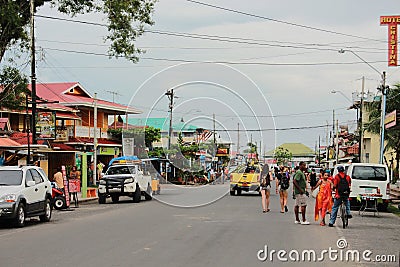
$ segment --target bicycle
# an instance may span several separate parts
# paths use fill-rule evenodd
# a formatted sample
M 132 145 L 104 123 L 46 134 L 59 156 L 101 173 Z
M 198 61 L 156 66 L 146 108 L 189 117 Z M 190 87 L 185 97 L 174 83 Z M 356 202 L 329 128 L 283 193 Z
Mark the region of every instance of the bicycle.
M 343 228 L 344 230 L 347 226 L 348 228 L 348 218 L 346 210 L 346 204 L 348 197 L 341 197 L 341 203 L 339 207 L 339 213 L 338 213 L 342 221 Z

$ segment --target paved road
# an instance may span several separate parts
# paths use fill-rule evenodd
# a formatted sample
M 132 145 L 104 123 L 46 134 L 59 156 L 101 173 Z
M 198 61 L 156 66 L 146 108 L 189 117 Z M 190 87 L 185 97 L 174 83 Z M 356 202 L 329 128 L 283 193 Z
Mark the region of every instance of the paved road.
M 264 214 L 260 212 L 260 199 L 257 195 L 231 196 L 227 195 L 214 203 L 196 208 L 179 208 L 164 204 L 158 201 L 146 201 L 136 204 L 127 199 L 118 204 L 99 205 L 95 203 L 84 205 L 74 211 L 55 212 L 52 222 L 44 224 L 35 221 L 30 223 L 23 229 L 0 227 L 0 260 L 1 266 L 149 266 L 270 266 L 270 260 L 263 261 L 257 260 L 257 252 L 267 246 L 269 250 L 303 250 L 315 249 L 318 253 L 324 249 L 337 249 L 336 241 L 343 236 L 347 241 L 350 249 L 370 249 L 375 253 L 397 254 L 400 234 L 398 218 L 386 213 L 382 218 L 368 217 L 360 217 L 355 213 L 355 218 L 351 220 L 349 229 L 321 227 L 315 222 L 308 226 L 294 225 L 293 212 L 281 214 L 278 207 L 278 196 L 272 194 L 271 212 Z M 162 191 L 163 199 L 177 199 L 180 191 L 171 190 Z M 202 193 L 209 193 L 211 198 L 216 191 L 223 190 L 224 185 L 218 185 Z M 338 262 L 329 261 L 327 255 L 323 266 L 337 266 Z M 349 263 L 345 266 L 379 266 L 376 264 L 364 264 Z M 280 266 L 285 263 L 279 262 L 276 253 L 272 265 Z M 310 263 L 291 263 L 295 266 L 310 266 Z M 311 208 L 307 217 L 312 220 Z M 322 266 L 320 261 L 312 266 Z M 398 262 L 389 266 L 399 266 Z M 292 207 L 292 199 L 288 206 Z

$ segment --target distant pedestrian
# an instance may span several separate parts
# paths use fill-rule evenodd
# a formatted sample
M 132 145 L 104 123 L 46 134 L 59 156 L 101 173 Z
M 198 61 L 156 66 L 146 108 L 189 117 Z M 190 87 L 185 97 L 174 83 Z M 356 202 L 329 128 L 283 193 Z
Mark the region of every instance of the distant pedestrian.
M 81 175 L 79 171 L 78 171 L 76 166 L 73 166 L 69 174 L 69 179 L 76 179 L 80 180 L 81 179 Z M 74 192 L 70 193 L 70 199 L 72 194 L 72 196 L 75 204 L 75 207 L 78 207 L 79 205 L 78 197 L 77 192 Z
M 316 175 L 315 170 L 313 167 L 311 170 L 310 176 L 308 177 L 310 177 L 309 181 L 311 188 L 315 187 L 317 183 L 317 173 Z M 320 176 L 319 178 L 321 178 Z
M 280 213 L 288 212 L 287 203 L 288 192 L 287 191 L 289 187 L 290 181 L 289 173 L 287 168 L 281 166 L 280 172 L 277 174 L 276 183 L 277 192 L 279 187 L 279 192 L 281 209 Z
M 268 165 L 264 165 L 261 171 L 260 177 L 258 181 L 260 184 L 260 190 L 262 198 L 262 207 L 263 213 L 268 212 L 270 211 L 269 207 L 270 199 L 269 201 L 272 176 L 271 172 L 269 170 Z
M 100 180 L 103 172 L 103 170 L 105 166 L 100 160 L 98 160 L 97 167 L 97 179 Z
M 57 188 L 63 189 L 64 187 L 64 183 L 63 176 L 61 171 L 61 167 L 57 167 L 57 172 L 54 174 L 53 179 L 56 184 Z
M 295 215 L 295 223 L 298 224 L 307 225 L 311 224 L 306 220 L 305 215 L 306 217 L 306 211 L 307 201 L 306 196 L 308 196 L 308 192 L 306 190 L 306 178 L 304 173 L 307 169 L 305 162 L 300 162 L 299 167 L 300 169 L 295 173 L 293 182 L 295 195 L 295 205 L 294 209 Z M 301 208 L 302 217 L 302 221 L 300 221 L 299 216 L 299 208 Z
M 319 187 L 319 191 L 317 197 L 316 196 L 315 211 L 315 221 L 319 221 L 319 216 L 321 216 L 321 220 L 320 224 L 321 226 L 325 226 L 325 217 L 327 213 L 327 212 L 331 212 L 332 208 L 333 201 L 332 200 L 332 190 L 333 186 L 332 182 L 328 179 L 329 177 L 329 173 L 325 171 L 323 178 L 317 182 L 318 183 L 314 186 L 312 188 L 313 192 L 315 190 Z

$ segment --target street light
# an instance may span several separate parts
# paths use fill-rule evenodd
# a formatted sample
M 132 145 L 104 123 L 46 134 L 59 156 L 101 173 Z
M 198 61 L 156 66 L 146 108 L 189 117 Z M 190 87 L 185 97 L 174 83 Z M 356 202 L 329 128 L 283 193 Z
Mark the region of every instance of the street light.
M 380 154 L 379 163 L 383 165 L 384 145 L 385 124 L 386 106 L 386 99 L 388 88 L 386 85 L 386 73 L 384 70 L 383 73 L 382 73 L 366 61 L 353 51 L 351 50 L 346 50 L 342 49 L 337 52 L 341 53 L 350 52 L 365 63 L 380 75 L 382 79 L 382 84 L 378 90 L 382 92 L 381 109 L 380 133 Z
M 339 90 L 332 90 L 331 93 L 334 94 L 339 93 L 343 96 L 351 103 L 352 103 L 354 102 L 341 91 Z

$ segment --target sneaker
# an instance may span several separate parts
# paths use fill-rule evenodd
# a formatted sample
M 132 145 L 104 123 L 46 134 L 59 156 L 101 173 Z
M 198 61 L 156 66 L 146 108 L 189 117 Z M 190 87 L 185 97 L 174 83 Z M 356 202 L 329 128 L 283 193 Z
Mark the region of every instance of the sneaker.
M 300 224 L 300 221 L 297 221 L 296 219 L 295 224 Z
M 288 207 L 287 206 L 283 207 L 285 208 L 285 212 L 288 212 Z
M 351 219 L 353 216 L 351 214 L 346 216 L 348 217 L 346 218 Z
M 329 222 L 329 227 L 334 227 L 334 225 L 330 223 Z
M 307 221 L 303 221 L 302 220 L 301 225 L 308 225 L 311 224 Z

